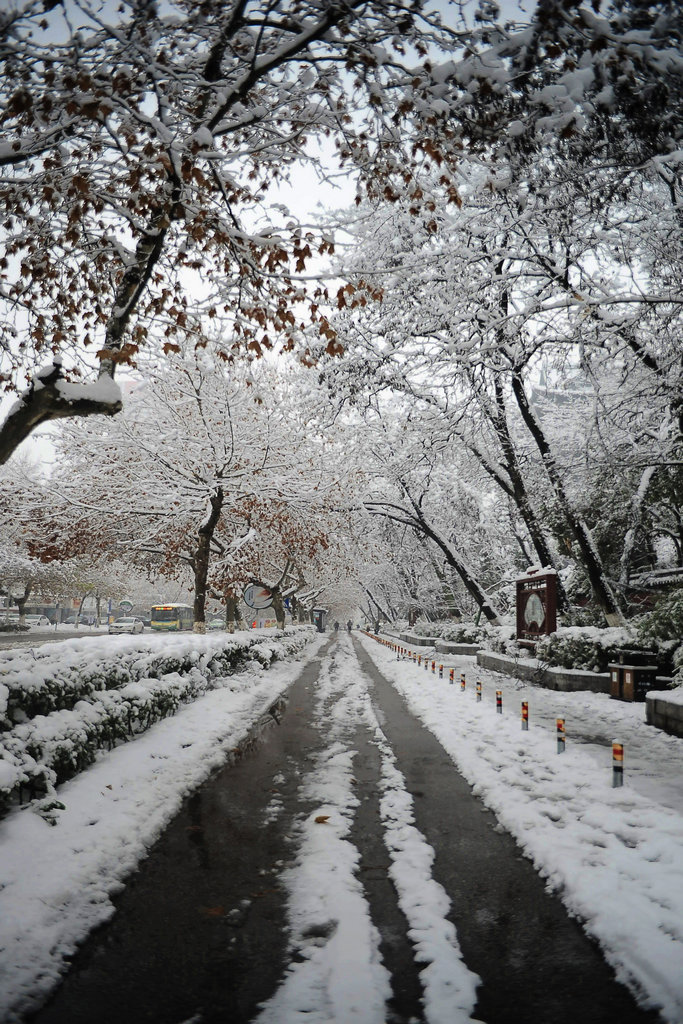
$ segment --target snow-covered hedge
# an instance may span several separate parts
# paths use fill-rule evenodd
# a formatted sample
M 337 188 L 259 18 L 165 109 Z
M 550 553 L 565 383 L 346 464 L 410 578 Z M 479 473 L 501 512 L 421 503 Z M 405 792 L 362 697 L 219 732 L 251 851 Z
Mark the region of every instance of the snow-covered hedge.
M 180 705 L 221 684 L 241 665 L 253 660 L 266 667 L 277 659 L 295 654 L 310 640 L 313 630 L 296 628 L 270 638 L 248 633 L 205 636 L 188 635 L 112 638 L 90 638 L 9 652 L 0 664 L 0 815 L 13 803 L 54 791 L 54 786 L 75 775 L 94 760 L 98 751 L 128 740 L 179 709 Z
M 496 628 L 483 624 L 478 625 L 473 622 L 455 622 L 451 621 L 427 622 L 423 620 L 418 620 L 410 631 L 417 636 L 440 638 L 449 642 L 487 645 L 487 642 L 491 636 L 496 634 Z
M 609 663 L 619 661 L 619 651 L 624 650 L 638 652 L 653 651 L 663 673 L 668 674 L 671 668 L 671 657 L 675 644 L 667 641 L 657 641 L 651 638 L 647 641 L 634 637 L 631 631 L 618 627 L 608 628 L 586 627 L 566 627 L 536 641 L 536 657 L 550 666 L 558 666 L 606 673 Z

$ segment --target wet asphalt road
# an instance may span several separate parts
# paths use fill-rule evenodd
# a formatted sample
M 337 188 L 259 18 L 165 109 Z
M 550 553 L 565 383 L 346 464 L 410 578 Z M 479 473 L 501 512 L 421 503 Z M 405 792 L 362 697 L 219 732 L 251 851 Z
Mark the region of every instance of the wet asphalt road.
M 300 784 L 326 742 L 312 709 L 319 661 L 304 668 L 283 706 L 273 707 L 232 762 L 194 793 L 115 902 L 116 915 L 84 944 L 60 988 L 43 1010 L 28 1019 L 35 1024 L 219 1024 L 247 1024 L 277 988 L 287 965 L 286 894 L 278 878 L 296 856 L 296 822 L 315 809 L 302 798 Z M 435 850 L 433 876 L 446 890 L 465 963 L 483 979 L 474 1016 L 490 1024 L 632 1024 L 659 1020 L 658 1015 L 639 1010 L 627 990 L 615 982 L 598 949 L 568 915 L 508 835 L 495 830 L 496 820 L 473 795 L 434 737 L 416 721 L 358 643 L 354 644 L 361 669 L 368 679 L 374 708 L 414 800 L 415 823 Z M 360 851 L 359 875 L 381 942 L 382 959 L 392 975 L 393 996 L 387 1007 L 387 1021 L 396 1024 L 422 1021 L 421 984 L 404 917 L 388 874 L 389 856 L 383 842 L 378 800 L 379 754 L 370 732 L 359 723 L 352 745 L 356 753 L 353 769 L 361 798 L 351 836 Z M 268 814 L 274 798 L 278 801 L 279 815 Z

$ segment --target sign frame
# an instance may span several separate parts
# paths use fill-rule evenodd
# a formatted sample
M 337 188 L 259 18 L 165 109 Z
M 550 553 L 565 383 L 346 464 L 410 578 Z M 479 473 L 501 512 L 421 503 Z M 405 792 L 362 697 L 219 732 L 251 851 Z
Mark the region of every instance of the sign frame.
M 539 570 L 527 573 L 524 577 L 516 579 L 516 636 L 518 640 L 534 641 L 557 630 L 557 577 L 555 571 Z
M 257 583 L 251 583 L 244 588 L 242 597 L 247 606 L 255 610 L 264 610 L 271 607 L 273 603 L 273 594 L 271 590 L 263 584 Z

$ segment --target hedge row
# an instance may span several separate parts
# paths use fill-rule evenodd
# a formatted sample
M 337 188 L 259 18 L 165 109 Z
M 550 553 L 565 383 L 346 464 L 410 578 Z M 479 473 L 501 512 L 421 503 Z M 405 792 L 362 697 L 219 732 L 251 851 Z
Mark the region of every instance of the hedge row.
M 17 678 L 6 687 L 14 723 L 0 735 L 0 816 L 15 804 L 53 793 L 55 786 L 71 778 L 94 761 L 100 750 L 109 750 L 145 731 L 156 722 L 175 713 L 182 704 L 191 701 L 216 686 L 239 665 L 254 660 L 267 667 L 280 657 L 297 653 L 310 638 L 310 630 L 297 630 L 264 642 L 262 637 L 238 636 L 192 648 L 189 638 L 174 652 L 157 653 L 149 650 L 129 650 L 124 658 L 110 649 L 109 661 L 101 652 L 95 663 L 85 667 L 71 652 L 50 651 L 52 671 L 38 674 L 38 681 L 25 679 L 26 705 L 20 706 L 22 688 Z M 63 705 L 45 713 L 28 714 L 26 709 L 58 701 Z M 155 674 L 131 678 L 146 666 L 155 669 Z
M 157 636 L 131 643 L 117 637 L 117 654 L 112 656 L 111 640 L 106 637 L 44 645 L 40 648 L 8 652 L 0 667 L 0 732 L 10 729 L 18 722 L 55 711 L 72 709 L 78 701 L 89 698 L 98 691 L 117 689 L 144 678 L 160 678 L 174 672 L 184 674 L 196 667 L 209 676 L 221 676 L 229 674 L 248 658 L 259 657 L 258 650 L 263 644 L 263 637 L 244 634 L 206 639 L 204 646 L 188 646 L 187 636 L 164 637 L 164 649 L 156 649 L 161 638 Z
M 663 675 L 670 675 L 673 669 L 672 654 L 680 641 L 644 641 L 622 628 L 616 627 L 603 629 L 575 627 L 566 627 L 538 640 L 536 644 L 536 657 L 547 665 L 574 668 L 597 672 L 606 672 L 610 663 L 618 662 L 622 651 L 642 654 L 652 651 L 652 661 L 658 664 Z

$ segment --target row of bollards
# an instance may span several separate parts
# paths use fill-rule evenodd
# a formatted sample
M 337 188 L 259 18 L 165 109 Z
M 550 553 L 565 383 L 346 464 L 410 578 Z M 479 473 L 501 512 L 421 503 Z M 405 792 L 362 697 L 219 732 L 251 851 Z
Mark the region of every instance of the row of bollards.
M 624 749 L 622 741 L 614 740 L 612 744 L 612 787 L 617 788 L 623 786 L 624 771 Z M 428 657 L 386 640 L 371 633 L 367 633 L 374 639 L 386 646 L 396 650 L 396 660 L 403 660 L 407 657 L 419 666 L 424 662 L 425 671 L 429 671 L 430 661 Z M 566 740 L 565 719 L 557 717 L 556 722 L 556 731 L 557 753 L 563 753 L 566 748 Z M 528 701 L 521 701 L 521 731 L 529 731 L 529 706 Z M 503 707 L 503 697 L 502 690 L 496 690 L 496 712 L 502 715 Z M 475 689 L 477 702 L 481 702 L 482 696 L 482 686 L 481 681 L 477 679 Z M 466 672 L 461 672 L 460 677 L 460 692 L 466 692 Z M 449 683 L 454 684 L 455 671 L 452 667 L 449 671 Z M 439 664 L 439 678 L 443 680 L 444 668 L 443 664 Z M 436 661 L 431 659 L 431 672 L 436 673 Z

